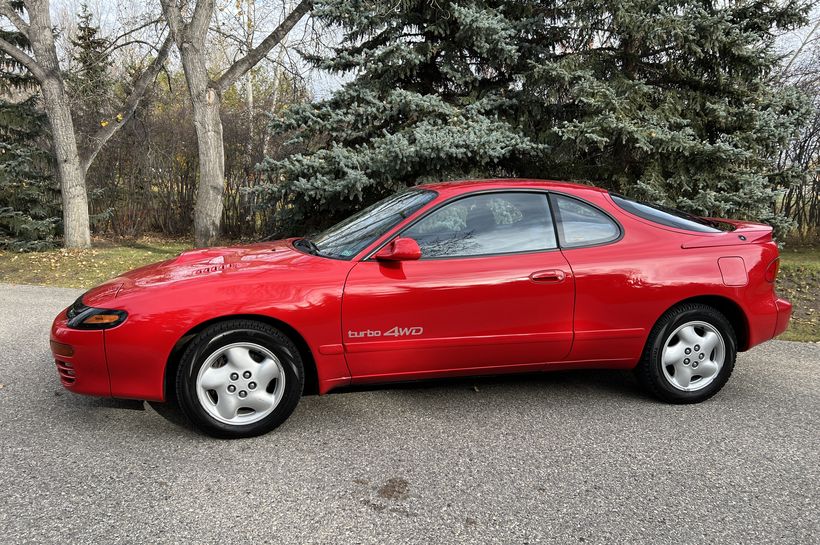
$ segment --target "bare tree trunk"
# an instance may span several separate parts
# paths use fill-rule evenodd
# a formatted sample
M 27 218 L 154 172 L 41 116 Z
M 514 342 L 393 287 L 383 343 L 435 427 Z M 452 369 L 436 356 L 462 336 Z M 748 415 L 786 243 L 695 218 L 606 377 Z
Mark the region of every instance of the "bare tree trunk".
M 198 142 L 200 177 L 195 207 L 195 241 L 198 246 L 208 246 L 213 244 L 219 236 L 225 183 L 224 150 L 220 109 L 221 94 L 262 60 L 273 47 L 282 41 L 287 34 L 312 7 L 312 0 L 302 0 L 263 41 L 234 63 L 214 81 L 207 75 L 205 43 L 208 28 L 215 4 L 214 0 L 197 0 L 189 21 L 184 20 L 178 0 L 161 0 L 162 9 L 180 53 L 191 100 Z
M 197 191 L 194 215 L 195 238 L 198 246 L 209 246 L 215 243 L 219 235 L 223 206 L 224 179 L 225 175 L 223 138 L 219 104 L 220 98 L 214 90 L 208 88 L 206 99 L 200 103 L 194 102 L 193 107 L 194 122 L 197 134 L 200 172 L 200 178 Z
M 197 246 L 211 246 L 218 237 L 223 205 L 224 177 L 224 157 L 223 134 L 220 112 L 220 97 L 216 90 L 210 87 L 205 60 L 193 42 L 183 42 L 181 46 L 181 57 L 192 104 L 192 110 L 197 137 L 199 161 L 199 180 L 194 211 L 194 229 Z
M 64 245 L 68 248 L 87 248 L 91 246 L 88 203 L 84 170 L 82 167 L 67 95 L 62 81 L 54 42 L 48 2 L 44 0 L 28 0 L 27 7 L 30 19 L 28 34 L 32 49 L 42 74 L 39 82 L 43 93 L 43 104 L 51 126 L 53 144 L 60 181 L 63 205 Z
M 63 211 L 64 244 L 66 248 L 87 248 L 91 246 L 88 202 L 84 172 L 81 165 L 68 100 L 61 81 L 49 78 L 41 87 L 43 94 L 45 110 L 51 126 L 52 138 L 61 188 Z

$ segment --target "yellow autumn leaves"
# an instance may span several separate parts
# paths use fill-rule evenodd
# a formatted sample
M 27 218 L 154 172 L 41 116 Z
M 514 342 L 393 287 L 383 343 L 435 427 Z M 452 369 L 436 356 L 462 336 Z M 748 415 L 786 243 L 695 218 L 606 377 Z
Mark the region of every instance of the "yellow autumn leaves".
M 115 117 L 115 120 L 119 123 L 123 122 L 124 116 L 122 113 L 118 113 Z M 101 127 L 105 127 L 109 125 L 110 121 L 106 119 L 104 119 L 99 122 L 99 123 Z

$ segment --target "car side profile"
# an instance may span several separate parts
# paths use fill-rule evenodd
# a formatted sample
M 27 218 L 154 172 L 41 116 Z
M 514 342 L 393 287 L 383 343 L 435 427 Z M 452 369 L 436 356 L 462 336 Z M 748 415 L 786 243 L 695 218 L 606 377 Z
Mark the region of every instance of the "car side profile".
M 322 394 L 346 385 L 444 377 L 589 368 L 634 369 L 642 385 L 659 399 L 674 403 L 700 402 L 719 392 L 733 371 L 736 355 L 785 331 L 792 305 L 775 294 L 779 254 L 769 226 L 741 221 L 702 218 L 638 202 L 596 187 L 551 181 L 506 179 L 421 185 L 392 195 L 316 236 L 239 246 L 185 251 L 176 258 L 130 271 L 89 291 L 56 317 L 51 332 L 51 346 L 63 387 L 79 394 L 177 402 L 196 427 L 217 437 L 244 437 L 266 433 L 282 423 L 293 411 L 305 389 Z

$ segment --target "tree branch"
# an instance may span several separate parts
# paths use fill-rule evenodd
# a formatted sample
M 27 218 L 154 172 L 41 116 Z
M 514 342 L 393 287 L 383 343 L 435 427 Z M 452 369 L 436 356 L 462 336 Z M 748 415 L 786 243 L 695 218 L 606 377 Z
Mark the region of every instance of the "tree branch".
M 166 19 L 168 23 L 171 35 L 178 46 L 180 46 L 182 42 L 182 34 L 184 29 L 184 25 L 179 8 L 176 3 L 176 0 L 160 0 L 161 6 Z
M 113 51 L 121 46 L 117 43 L 121 40 L 152 25 L 155 25 L 163 21 L 162 17 L 145 22 L 139 25 L 122 33 L 111 40 L 102 52 L 107 53 Z
M 20 33 L 28 37 L 29 26 L 11 6 L 11 4 L 6 0 L 0 0 L 0 14 L 8 19 Z
M 790 59 L 781 72 L 781 76 L 788 77 L 790 68 L 793 64 L 800 56 L 806 45 L 812 41 L 812 37 L 820 28 L 820 16 L 817 21 L 808 34 L 802 41 L 799 47 L 793 54 Z
M 46 71 L 30 56 L 20 49 L 0 37 L 0 48 L 10 56 L 21 64 L 40 82 L 42 82 L 47 79 Z
M 232 85 L 263 58 L 267 55 L 272 48 L 283 40 L 290 31 L 313 6 L 312 0 L 302 0 L 287 16 L 258 46 L 254 48 L 228 68 L 220 78 L 209 85 L 219 93 L 223 92 Z
M 191 21 L 185 27 L 185 31 L 188 35 L 188 39 L 195 43 L 200 42 L 205 38 L 208 29 L 210 25 L 210 21 L 213 15 L 215 0 L 197 0 Z
M 123 105 L 121 113 L 122 119 L 112 122 L 101 128 L 91 137 L 92 147 L 84 152 L 81 157 L 81 167 L 85 173 L 103 146 L 133 115 L 143 97 L 148 87 L 162 70 L 174 40 L 170 31 L 158 51 L 157 55 L 136 81 L 132 90 Z

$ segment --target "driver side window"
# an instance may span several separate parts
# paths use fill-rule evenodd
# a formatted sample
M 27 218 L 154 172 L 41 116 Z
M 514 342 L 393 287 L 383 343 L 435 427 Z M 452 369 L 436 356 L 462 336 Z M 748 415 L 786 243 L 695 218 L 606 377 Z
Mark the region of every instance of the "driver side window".
M 557 247 L 547 196 L 543 193 L 509 192 L 475 195 L 457 200 L 433 212 L 406 230 L 402 235 L 416 240 L 421 248 L 423 258 L 463 257 L 548 250 Z

